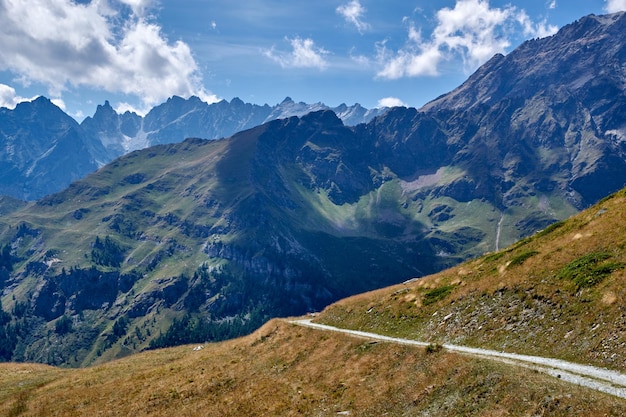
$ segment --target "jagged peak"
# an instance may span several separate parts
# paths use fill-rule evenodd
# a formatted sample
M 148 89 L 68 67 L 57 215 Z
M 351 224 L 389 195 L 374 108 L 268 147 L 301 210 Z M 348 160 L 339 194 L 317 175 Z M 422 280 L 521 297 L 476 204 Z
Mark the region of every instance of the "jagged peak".
M 41 105 L 43 104 L 47 105 L 49 104 L 53 105 L 57 107 L 50 99 L 42 95 L 38 96 L 38 97 L 31 101 L 26 101 L 18 104 L 18 105 L 27 104 Z
M 42 95 L 31 101 L 24 101 L 16 105 L 14 111 L 18 113 L 22 112 L 37 111 L 36 109 L 40 108 L 44 108 L 57 111 L 62 113 L 69 118 L 63 110 L 48 98 Z
M 105 100 L 104 104 L 102 105 L 98 105 L 96 110 L 96 114 L 103 112 L 105 112 L 109 113 L 114 112 L 115 114 L 115 111 L 110 104 L 109 100 Z

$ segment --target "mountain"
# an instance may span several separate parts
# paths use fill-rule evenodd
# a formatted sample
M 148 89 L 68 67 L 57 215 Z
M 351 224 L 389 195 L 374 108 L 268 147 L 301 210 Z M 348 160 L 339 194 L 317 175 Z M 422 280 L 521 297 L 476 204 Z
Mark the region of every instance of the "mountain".
M 612 15 L 585 17 L 549 38 L 529 41 L 505 57 L 495 57 L 458 89 L 420 109 L 394 108 L 364 124 L 346 126 L 333 110 L 321 110 L 302 116 L 270 121 L 221 140 L 189 139 L 182 143 L 160 145 L 127 154 L 61 192 L 23 206 L 12 204 L 0 219 L 0 238 L 2 301 L 12 316 L 2 358 L 81 366 L 121 356 L 144 348 L 231 337 L 253 330 L 270 317 L 298 314 L 318 309 L 342 297 L 432 273 L 507 246 L 572 215 L 615 190 L 626 182 L 623 107 L 624 73 L 589 78 L 589 61 L 597 73 L 623 66 L 625 13 Z M 173 115 L 163 108 L 143 120 L 182 120 L 194 113 L 194 100 L 184 101 Z M 562 53 L 542 70 L 547 82 L 536 81 L 537 55 Z M 124 131 L 134 133 L 130 115 Z
M 335 111 L 344 122 L 349 125 L 367 122 L 376 116 L 383 113 L 387 109 L 377 109 L 367 110 L 358 104 L 351 106 L 343 104 L 335 108 L 331 108 L 321 103 L 309 104 L 301 102 L 297 103 L 288 97 L 279 104 L 271 107 L 266 104 L 262 106 L 246 103 L 236 97 L 230 101 L 223 100 L 217 103 L 208 104 L 195 97 L 187 99 L 175 96 L 160 105 L 155 107 L 143 118 L 129 111 L 119 116 L 107 103 L 98 107 L 93 117 L 86 118 L 81 125 L 87 136 L 99 138 L 108 151 L 106 162 L 131 151 L 159 144 L 175 143 L 191 137 L 200 137 L 208 139 L 220 139 L 273 120 L 305 115 L 313 111 L 328 110 Z
M 4 358 L 83 365 L 147 347 L 173 344 L 182 337 L 223 338 L 250 331 L 271 317 L 317 310 L 338 298 L 434 271 L 457 262 L 457 258 L 437 256 L 427 239 L 422 225 L 396 200 L 396 185 L 382 186 L 372 194 L 361 176 L 370 174 L 353 132 L 331 111 L 321 111 L 304 116 L 274 121 L 219 141 L 189 139 L 180 144 L 161 145 L 130 153 L 58 193 L 13 211 L 0 220 L 0 241 L 6 258 L 2 284 L 6 295 L 4 303 L 24 324 Z
M 35 416 L 82 414 L 127 415 L 287 415 L 435 415 L 439 416 L 532 415 L 567 416 L 620 416 L 626 414 L 626 401 L 619 380 L 615 380 L 617 395 L 606 394 L 572 383 L 561 371 L 550 374 L 512 360 L 500 361 L 453 352 L 441 345 L 447 342 L 560 359 L 626 372 L 624 355 L 626 317 L 623 304 L 626 257 L 626 189 L 574 217 L 510 247 L 431 276 L 342 300 L 320 313 L 313 320 L 393 336 L 403 336 L 429 343 L 426 347 L 403 345 L 307 328 L 275 318 L 247 337 L 220 343 L 182 346 L 140 353 L 119 360 L 81 369 L 65 369 L 33 364 L 0 363 L 0 414 Z
M 0 152 L 0 194 L 27 200 L 37 199 L 43 196 L 65 188 L 72 182 L 95 170 L 98 166 L 91 154 L 98 152 L 104 152 L 103 145 L 84 136 L 78 123 L 46 98 L 41 97 L 33 101 L 21 103 L 13 110 L 0 107 L 0 141 L 2 148 Z
M 296 103 L 289 98 L 274 107 L 249 104 L 236 98 L 228 102 L 224 100 L 210 105 L 195 97 L 187 99 L 172 97 L 166 102 L 152 109 L 145 117 L 129 112 L 118 114 L 107 101 L 97 107 L 93 117 L 87 117 L 80 125 L 46 98 L 41 97 L 31 102 L 23 102 L 13 110 L 0 107 L 0 141 L 3 145 L 0 151 L 0 194 L 28 201 L 33 201 L 64 189 L 73 181 L 80 179 L 116 158 L 134 150 L 142 149 L 154 145 L 181 142 L 188 137 L 201 137 L 209 139 L 223 138 L 272 120 L 296 115 L 300 116 L 316 110 L 335 110 L 346 123 L 356 124 L 368 121 L 387 109 L 365 109 L 359 105 L 347 106 L 343 104 L 333 109 L 321 103 L 314 104 Z
M 626 178 L 626 98 L 624 94 L 626 49 L 623 33 L 626 23 L 624 12 L 603 16 L 591 15 L 565 27 L 552 37 L 527 41 L 507 56 L 496 55 L 457 89 L 427 104 L 422 110 L 445 122 L 449 142 L 463 144 L 453 164 L 464 165 L 464 159 L 480 159 L 498 182 L 485 185 L 495 194 L 501 195 L 500 206 L 508 209 L 518 204 L 519 198 L 533 188 L 539 191 L 561 189 L 576 208 L 585 207 L 623 186 Z

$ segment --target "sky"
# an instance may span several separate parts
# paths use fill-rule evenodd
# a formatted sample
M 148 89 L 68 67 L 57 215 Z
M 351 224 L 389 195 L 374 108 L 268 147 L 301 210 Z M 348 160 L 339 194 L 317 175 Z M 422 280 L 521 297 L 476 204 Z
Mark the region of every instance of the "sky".
M 293 100 L 311 103 L 322 102 L 330 106 L 358 103 L 367 108 L 401 105 L 418 107 L 460 85 L 471 73 L 497 53 L 506 54 L 528 39 L 550 36 L 563 26 L 589 14 L 603 14 L 626 10 L 626 0 L 236 0 L 0 0 L 0 107 L 14 108 L 17 103 L 45 95 L 78 121 L 94 114 L 97 106 L 107 100 L 119 113 L 128 110 L 142 114 L 174 95 L 186 97 L 194 95 L 209 103 L 237 97 L 248 103 L 276 105 L 289 95 Z

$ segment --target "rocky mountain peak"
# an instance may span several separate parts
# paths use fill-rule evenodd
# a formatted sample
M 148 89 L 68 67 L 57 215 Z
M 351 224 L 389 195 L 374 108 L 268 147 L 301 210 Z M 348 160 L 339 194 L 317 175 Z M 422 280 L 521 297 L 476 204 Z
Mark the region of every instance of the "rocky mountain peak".
M 598 76 L 622 83 L 626 81 L 626 72 L 621 65 L 626 57 L 626 48 L 622 42 L 616 42 L 626 30 L 626 12 L 621 12 L 604 16 L 587 16 L 560 29 L 556 34 L 549 37 L 527 41 L 506 56 L 496 55 L 469 77 L 467 81 L 451 92 L 440 97 L 425 105 L 421 110 L 426 111 L 435 111 L 477 107 L 515 98 L 526 100 L 542 91 L 564 85 L 575 92 L 585 90 L 598 81 Z

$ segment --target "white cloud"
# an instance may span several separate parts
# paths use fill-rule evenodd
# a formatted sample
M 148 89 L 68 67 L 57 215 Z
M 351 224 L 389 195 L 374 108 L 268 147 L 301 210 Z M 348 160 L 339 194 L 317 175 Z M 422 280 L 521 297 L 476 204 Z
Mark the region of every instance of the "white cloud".
M 439 68 L 442 62 L 457 58 L 463 61 L 466 71 L 472 71 L 497 53 L 504 53 L 510 45 L 511 26 L 514 22 L 520 25 L 526 36 L 541 37 L 556 33 L 557 27 L 548 26 L 543 22 L 536 24 L 532 22 L 524 10 L 519 11 L 511 5 L 503 9 L 490 7 L 488 0 L 457 0 L 454 8 L 441 8 L 436 15 L 437 25 L 429 39 L 424 40 L 421 33 L 410 23 L 406 46 L 397 51 L 388 51 L 384 44 L 378 47 L 378 59 L 383 68 L 377 73 L 379 77 L 395 79 L 407 76 L 434 76 L 439 74 Z
M 153 105 L 172 95 L 188 96 L 196 94 L 205 100 L 217 100 L 202 87 L 198 67 L 187 44 L 181 41 L 170 42 L 162 34 L 159 26 L 144 17 L 152 0 L 93 1 L 86 4 L 79 4 L 69 0 L 7 0 L 0 3 L 0 70 L 8 70 L 18 75 L 16 80 L 26 85 L 32 82 L 39 82 L 47 86 L 51 95 L 58 96 L 70 87 L 87 87 L 136 96 L 146 105 Z M 123 12 L 124 5 L 130 8 Z
M 309 38 L 303 39 L 297 37 L 293 39 L 287 39 L 290 43 L 292 48 L 292 52 L 287 52 L 275 51 L 274 48 L 264 51 L 265 55 L 281 65 L 284 68 L 317 68 L 321 70 L 326 68 L 328 64 L 324 57 L 329 52 L 315 45 L 313 40 Z
M 17 104 L 22 102 L 34 100 L 37 97 L 27 98 L 21 97 L 16 94 L 16 91 L 13 87 L 0 83 L 0 107 L 6 107 L 4 108 L 14 109 Z
M 408 107 L 401 99 L 394 97 L 385 97 L 387 98 L 383 98 L 378 101 L 377 108 L 382 108 L 389 107 L 387 108 L 396 107 Z
M 550 9 L 556 9 L 557 5 L 557 1 L 555 0 L 553 0 L 549 2 L 548 7 Z
M 369 24 L 363 21 L 362 18 L 366 10 L 360 3 L 359 0 L 351 0 L 350 2 L 344 5 L 337 7 L 336 12 L 343 16 L 346 21 L 354 25 L 361 34 L 370 28 Z
M 126 112 L 136 113 L 143 116 L 144 115 L 150 110 L 148 109 L 137 109 L 136 107 L 129 103 L 125 102 L 119 102 L 115 108 L 115 111 L 119 114 L 123 114 Z
M 64 111 L 66 110 L 66 106 L 64 101 L 60 98 L 54 98 L 50 100 L 51 102 Z
M 379 62 L 384 62 L 384 68 L 377 73 L 379 77 L 391 79 L 397 79 L 406 76 L 410 77 L 427 75 L 432 76 L 438 75 L 438 66 L 443 57 L 443 53 L 436 45 L 430 44 L 415 43 L 413 47 L 406 49 L 402 49 L 395 53 L 388 51 L 384 43 L 378 45 L 377 57 Z
M 529 16 L 523 10 L 517 13 L 516 18 L 517 22 L 523 27 L 524 35 L 528 36 L 541 38 L 546 37 L 552 35 L 558 31 L 558 27 L 553 25 L 547 25 L 546 21 L 544 20 L 538 23 L 533 23 Z
M 626 0 L 606 0 L 606 2 L 605 9 L 607 13 L 614 13 L 626 10 Z

